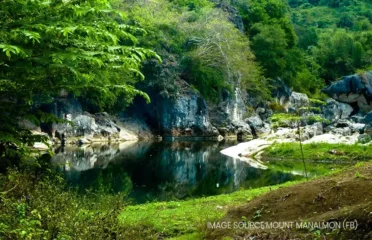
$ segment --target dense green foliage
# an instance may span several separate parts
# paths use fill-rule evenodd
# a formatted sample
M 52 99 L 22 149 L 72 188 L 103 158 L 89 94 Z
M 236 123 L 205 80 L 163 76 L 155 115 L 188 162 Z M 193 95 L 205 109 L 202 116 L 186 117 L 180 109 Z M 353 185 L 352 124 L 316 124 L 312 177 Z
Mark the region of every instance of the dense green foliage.
M 372 31 L 372 3 L 369 1 L 355 1 L 357 0 L 341 1 L 326 0 L 318 1 L 306 1 L 290 0 L 289 3 L 292 8 L 291 12 L 291 16 L 296 32 L 299 37 L 298 46 L 305 51 L 308 58 L 314 59 L 317 64 L 321 67 L 319 70 L 319 77 L 329 82 L 346 75 L 352 74 L 358 71 L 371 69 L 372 47 L 371 43 Z
M 126 204 L 123 200 L 123 194 L 112 195 L 108 194 L 87 192 L 83 195 L 77 194 L 75 190 L 66 189 L 64 183 L 64 179 L 49 166 L 45 165 L 45 158 L 41 158 L 40 161 L 34 161 L 22 166 L 23 170 L 9 169 L 6 175 L 0 174 L 0 189 L 4 190 L 0 195 L 0 238 L 3 239 L 142 239 L 152 235 L 152 229 L 138 226 L 128 228 L 127 226 L 119 224 L 118 217 L 122 210 L 125 208 Z
M 52 97 L 66 91 L 75 96 L 84 96 L 99 106 L 107 108 L 112 107 L 117 104 L 124 106 L 130 103 L 134 96 L 141 95 L 149 100 L 146 94 L 134 88 L 133 84 L 142 75 L 138 70 L 142 61 L 149 57 L 157 56 L 152 50 L 136 47 L 137 41 L 133 34 L 144 33 L 142 29 L 129 26 L 121 23 L 123 18 L 122 13 L 112 10 L 106 1 L 92 1 L 88 2 L 72 1 L 12 1 L 0 2 L 0 20 L 2 24 L 0 31 L 0 110 L 2 116 L 0 120 L 0 158 L 5 154 L 5 146 L 16 144 L 17 148 L 21 148 L 30 144 L 36 140 L 29 132 L 18 125 L 17 119 L 28 119 L 37 125 L 41 122 L 56 122 L 55 117 L 36 112 L 34 108 L 43 103 L 50 101 Z
M 149 62 L 144 69 L 148 84 L 155 86 L 164 97 L 175 97 L 185 86 L 190 85 L 209 100 L 217 102 L 223 89 L 232 90 L 236 87 L 240 87 L 252 93 L 258 93 L 268 98 L 268 89 L 264 79 L 261 75 L 260 67 L 254 61 L 254 56 L 250 50 L 249 39 L 234 26 L 229 20 L 228 13 L 215 7 L 213 3 L 206 1 L 170 1 L 163 0 L 155 2 L 140 1 L 118 5 L 122 9 L 129 12 L 130 23 L 145 29 L 150 33 L 144 38 L 140 38 L 140 43 L 149 48 L 153 48 L 164 60 L 161 66 Z
M 313 58 L 309 58 L 306 53 L 298 47 L 298 38 L 294 30 L 294 27 L 289 17 L 290 11 L 285 1 L 275 0 L 266 1 L 254 0 L 240 0 L 235 3 L 243 19 L 245 30 L 251 40 L 252 49 L 259 63 L 264 69 L 264 76 L 268 78 L 275 78 L 280 77 L 290 86 L 294 88 L 294 90 L 306 93 L 312 95 L 316 95 L 318 90 L 325 84 L 319 77 L 318 71 L 319 67 Z

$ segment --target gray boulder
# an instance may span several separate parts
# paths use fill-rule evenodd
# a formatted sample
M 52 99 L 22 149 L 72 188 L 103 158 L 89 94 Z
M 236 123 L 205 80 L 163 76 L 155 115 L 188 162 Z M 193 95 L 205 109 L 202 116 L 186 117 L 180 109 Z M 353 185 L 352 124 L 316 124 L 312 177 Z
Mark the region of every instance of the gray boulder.
M 341 80 L 337 81 L 323 89 L 322 88 L 322 92 L 326 93 L 327 95 L 340 102 L 346 103 L 350 104 L 353 108 L 353 114 L 356 114 L 360 109 L 364 112 L 368 112 L 372 110 L 372 106 L 371 102 L 372 98 L 372 72 L 367 72 L 363 74 L 356 74 L 348 76 L 343 77 Z
M 315 123 L 311 125 L 306 125 L 304 129 L 305 134 L 310 138 L 315 136 L 322 135 L 324 130 L 323 131 L 323 127 L 322 123 L 318 122 Z
M 69 138 L 73 137 L 94 138 L 119 138 L 119 133 L 122 129 L 112 121 L 110 117 L 107 113 L 103 113 L 92 115 L 88 113 L 84 113 L 84 114 L 76 116 L 71 119 L 72 124 L 65 123 L 53 124 L 52 128 L 54 133 L 53 136 L 54 136 L 62 140 L 62 136 Z
M 322 107 L 322 111 L 324 118 L 329 120 L 330 122 L 334 122 L 340 119 L 348 119 L 351 114 L 353 110 L 353 109 L 350 105 L 343 103 L 338 102 L 332 99 L 327 99 L 326 101 L 326 105 Z
M 251 127 L 255 128 L 259 128 L 263 127 L 264 123 L 258 115 L 255 115 L 250 117 L 246 119 L 245 118 L 245 122 L 249 124 Z
M 354 133 L 363 133 L 365 128 L 365 124 L 359 123 L 355 123 L 351 121 L 348 119 L 340 119 L 325 128 L 325 132 L 328 133 L 338 134 L 341 135 L 345 136 L 350 135 Z
M 292 112 L 296 111 L 302 107 L 306 107 L 310 105 L 310 102 L 308 96 L 305 94 L 296 92 L 292 92 L 291 96 L 290 97 L 290 102 L 289 106 L 288 111 Z
M 364 133 L 365 127 L 366 125 L 362 123 L 352 123 L 350 126 L 351 131 L 354 133 L 357 132 L 355 133 L 360 133 L 360 134 Z
M 290 99 L 292 92 L 292 90 L 286 85 L 282 79 L 278 78 L 272 82 L 272 96 L 284 109 L 288 109 L 288 107 L 290 103 Z
M 253 135 L 250 125 L 242 121 L 234 121 L 231 123 L 234 127 L 236 131 L 235 131 L 237 135 L 236 135 L 238 140 L 240 140 L 240 141 L 253 139 Z
M 367 113 L 364 117 L 357 119 L 359 120 L 358 122 L 367 124 L 371 124 L 372 122 L 372 112 Z
M 248 123 L 252 130 L 252 134 L 259 137 L 265 136 L 271 133 L 271 128 L 270 124 L 263 122 L 259 116 L 257 114 L 246 119 L 245 122 Z
M 266 120 L 271 116 L 273 115 L 273 111 L 272 110 L 268 108 L 264 108 L 258 107 L 255 112 L 256 112 L 256 113 L 262 120 Z
M 339 128 L 338 128 L 334 126 L 328 126 L 323 130 L 327 133 L 329 133 L 337 135 L 348 136 L 352 134 L 352 132 L 350 128 L 351 127 Z
M 362 133 L 364 132 L 365 124 L 361 123 L 355 123 L 352 121 L 348 119 L 340 119 L 331 125 L 337 128 L 348 128 L 350 129 L 352 133 Z

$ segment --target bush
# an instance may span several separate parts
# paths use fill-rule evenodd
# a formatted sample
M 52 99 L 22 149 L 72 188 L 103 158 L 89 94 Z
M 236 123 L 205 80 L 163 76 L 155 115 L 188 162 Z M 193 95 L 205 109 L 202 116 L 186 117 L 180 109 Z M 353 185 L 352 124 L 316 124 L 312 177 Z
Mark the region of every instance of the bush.
M 127 229 L 125 225 L 120 225 L 118 221 L 118 215 L 124 209 L 126 205 L 121 194 L 112 195 L 99 193 L 94 193 L 88 192 L 84 195 L 80 195 L 74 190 L 66 188 L 63 178 L 48 166 L 43 167 L 37 164 L 30 166 L 22 166 L 22 169 L 12 168 L 8 169 L 7 173 L 0 175 L 0 184 L 1 188 L 0 197 L 0 239 L 133 239 L 138 238 L 142 239 L 152 235 L 151 228 L 144 227 L 139 223 L 135 228 Z

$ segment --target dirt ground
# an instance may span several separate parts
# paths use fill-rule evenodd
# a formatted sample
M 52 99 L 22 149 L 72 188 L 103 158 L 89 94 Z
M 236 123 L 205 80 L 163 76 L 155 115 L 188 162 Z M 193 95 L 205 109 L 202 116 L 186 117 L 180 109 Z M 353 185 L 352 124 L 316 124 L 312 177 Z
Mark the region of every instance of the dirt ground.
M 372 162 L 361 166 L 355 167 L 337 174 L 320 178 L 285 188 L 281 188 L 256 198 L 244 205 L 230 210 L 224 218 L 219 221 L 223 222 L 231 222 L 230 228 L 207 228 L 207 239 L 221 239 L 224 237 L 231 237 L 226 239 L 372 239 Z M 269 223 L 282 222 L 282 228 L 277 225 L 272 225 L 263 229 L 259 227 L 250 227 L 249 222 L 265 222 Z M 311 223 L 320 223 L 318 226 L 310 224 L 303 228 L 294 223 L 302 224 Z M 293 222 L 293 227 L 284 227 L 283 222 Z M 353 224 L 348 222 L 353 222 L 357 224 L 357 229 Z M 240 225 L 236 224 L 240 221 Z

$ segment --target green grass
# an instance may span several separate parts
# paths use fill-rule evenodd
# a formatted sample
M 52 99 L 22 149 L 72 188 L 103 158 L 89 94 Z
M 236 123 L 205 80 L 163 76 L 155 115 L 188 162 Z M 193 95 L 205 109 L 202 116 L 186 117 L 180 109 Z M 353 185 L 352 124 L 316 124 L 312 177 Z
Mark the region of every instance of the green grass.
M 202 228 L 209 221 L 213 221 L 219 219 L 225 215 L 229 207 L 240 205 L 246 203 L 255 197 L 276 189 L 293 185 L 300 181 L 295 182 L 289 182 L 279 185 L 246 190 L 241 190 L 233 193 L 187 200 L 181 201 L 158 202 L 129 206 L 126 207 L 119 216 L 119 222 L 128 227 L 134 227 L 140 224 L 156 230 L 161 235 L 167 237 L 177 237 L 173 239 L 200 239 L 201 237 L 197 230 Z
M 346 163 L 357 160 L 360 161 L 367 161 L 372 159 L 372 145 L 368 145 L 366 146 L 358 144 L 351 145 L 339 144 L 317 143 L 312 144 L 304 144 L 303 146 L 304 156 L 305 160 L 309 161 L 322 162 L 342 162 Z M 299 143 L 283 143 L 279 144 L 274 144 L 265 150 L 262 156 L 264 160 L 301 160 L 302 158 Z
M 332 163 L 324 163 L 310 162 L 306 162 L 306 167 L 308 176 L 312 178 L 314 177 L 327 175 L 338 171 L 343 169 L 347 166 L 351 165 Z M 304 166 L 302 161 L 303 160 L 300 159 L 296 160 L 292 160 L 278 161 L 274 160 L 267 163 L 266 164 L 270 169 L 274 169 L 274 170 L 282 172 L 286 172 L 297 173 L 302 175 L 305 176 Z
M 135 228 L 141 225 L 145 228 L 153 229 L 154 233 L 160 236 L 170 238 L 174 240 L 191 239 L 203 239 L 203 228 L 208 221 L 214 221 L 222 218 L 231 207 L 241 205 L 248 202 L 255 197 L 267 193 L 270 189 L 274 190 L 280 187 L 287 187 L 298 182 L 289 182 L 279 185 L 246 190 L 241 190 L 233 193 L 187 200 L 163 202 L 156 202 L 144 204 L 128 206 L 120 213 L 119 218 L 120 224 L 125 225 L 128 229 Z M 332 144 L 320 143 L 322 144 L 309 144 L 303 145 L 305 159 L 307 159 L 307 170 L 311 177 L 336 173 L 342 170 L 345 166 L 349 166 L 352 160 L 368 160 L 372 159 L 372 146 L 354 145 Z M 266 149 L 262 156 L 264 160 L 270 160 L 268 166 L 273 169 L 303 172 L 303 164 L 301 160 L 301 155 L 299 143 L 284 143 L 282 144 L 275 144 Z M 336 154 L 330 154 L 331 149 Z

